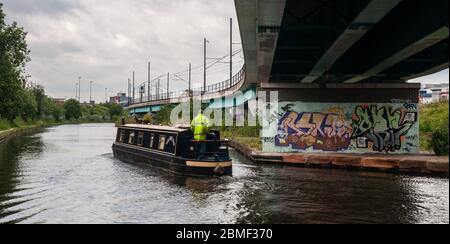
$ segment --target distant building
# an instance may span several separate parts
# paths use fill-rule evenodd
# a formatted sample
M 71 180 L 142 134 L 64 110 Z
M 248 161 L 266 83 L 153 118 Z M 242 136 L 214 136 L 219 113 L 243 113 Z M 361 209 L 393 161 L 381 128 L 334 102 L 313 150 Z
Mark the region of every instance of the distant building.
M 110 99 L 109 103 L 114 104 L 118 104 L 124 107 L 127 105 L 128 101 L 128 96 L 127 98 L 126 93 L 119 93 L 115 96 L 110 97 Z
M 95 105 L 95 101 L 90 101 L 92 102 L 83 101 L 85 102 L 81 103 L 81 106 L 91 106 Z
M 448 101 L 449 99 L 449 84 L 447 83 L 443 83 L 439 84 L 422 84 L 422 88 L 419 93 L 420 102 L 423 103 L 427 103 L 443 101 Z
M 64 105 L 64 104 L 66 100 L 65 98 L 51 98 L 56 104 L 60 105 Z

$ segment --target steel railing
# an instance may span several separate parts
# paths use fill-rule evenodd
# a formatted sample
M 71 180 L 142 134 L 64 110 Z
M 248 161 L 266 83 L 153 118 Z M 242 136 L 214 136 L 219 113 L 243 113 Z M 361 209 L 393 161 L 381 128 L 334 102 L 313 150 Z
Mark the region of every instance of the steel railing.
M 218 92 L 224 91 L 233 87 L 240 83 L 245 76 L 245 65 L 237 74 L 233 76 L 230 83 L 230 79 L 217 83 L 206 86 L 206 88 L 202 87 L 194 88 L 189 91 L 189 89 L 181 90 L 167 93 L 162 93 L 155 95 L 150 96 L 145 96 L 141 98 L 135 98 L 134 100 L 130 99 L 130 105 L 135 104 L 154 101 L 173 99 L 180 98 L 184 98 L 192 96 L 196 96 L 208 94 Z

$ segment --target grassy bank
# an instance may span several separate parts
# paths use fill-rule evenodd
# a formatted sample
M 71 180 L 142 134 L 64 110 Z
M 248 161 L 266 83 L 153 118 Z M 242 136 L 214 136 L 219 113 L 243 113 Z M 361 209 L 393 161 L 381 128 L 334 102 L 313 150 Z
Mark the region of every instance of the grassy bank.
M 55 124 L 55 122 L 50 123 L 49 121 L 43 121 L 25 122 L 20 120 L 16 120 L 9 122 L 5 120 L 0 120 L 0 142 L 6 138 L 7 138 L 12 135 L 26 130 L 45 126 L 49 126 L 53 124 Z
M 28 122 L 17 119 L 13 121 L 0 120 L 0 139 L 7 137 L 11 134 L 21 131 L 33 128 L 49 126 L 63 125 L 68 124 L 73 124 L 96 123 L 113 123 L 113 120 L 105 120 L 85 118 L 81 118 L 77 120 L 73 119 L 74 120 L 61 120 L 63 121 L 48 120 L 28 121 Z
M 13 129 L 24 129 L 39 126 L 56 125 L 60 124 L 71 123 L 71 121 L 67 121 L 59 122 L 52 120 L 48 120 L 28 121 L 29 122 L 15 119 L 17 120 L 12 121 L 0 120 L 0 132 L 3 131 Z
M 213 129 L 220 131 L 221 133 L 222 138 L 226 138 L 232 140 L 234 140 L 249 146 L 250 147 L 255 150 L 261 150 L 262 148 L 262 143 L 260 139 L 260 127 L 256 126 L 251 127 L 247 126 L 242 127 L 238 127 L 232 126 L 234 127 L 216 127 Z

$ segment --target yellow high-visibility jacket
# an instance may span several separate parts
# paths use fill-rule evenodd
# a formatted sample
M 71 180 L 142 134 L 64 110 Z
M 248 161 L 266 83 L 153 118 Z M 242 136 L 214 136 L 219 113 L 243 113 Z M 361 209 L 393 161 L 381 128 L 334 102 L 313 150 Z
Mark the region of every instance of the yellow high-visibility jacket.
M 208 131 L 212 127 L 212 123 L 211 122 L 207 117 L 202 114 L 199 114 L 192 120 L 191 125 L 192 130 L 194 134 L 194 139 L 197 140 L 206 140 Z

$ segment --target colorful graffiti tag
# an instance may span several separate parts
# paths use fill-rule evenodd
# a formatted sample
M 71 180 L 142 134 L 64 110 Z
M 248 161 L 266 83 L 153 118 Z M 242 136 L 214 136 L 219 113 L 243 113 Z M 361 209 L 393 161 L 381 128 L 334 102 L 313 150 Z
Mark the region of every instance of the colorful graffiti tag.
M 353 118 L 353 131 L 352 138 L 356 139 L 358 148 L 368 148 L 368 142 L 371 142 L 373 150 L 381 152 L 394 152 L 401 149 L 402 143 L 406 138 L 405 137 L 414 124 L 417 122 L 417 112 L 405 110 L 413 108 L 409 105 L 403 109 L 384 106 L 370 105 L 356 106 Z
M 275 123 L 262 130 L 263 151 L 270 152 L 333 152 L 356 153 L 417 153 L 419 144 L 418 127 L 418 113 L 417 104 L 406 103 L 384 104 L 365 104 L 343 103 L 338 104 L 324 103 L 309 103 L 295 102 L 289 103 L 280 103 L 280 112 Z
M 289 105 L 283 109 L 286 111 L 279 121 L 279 132 L 275 140 L 275 146 L 287 146 L 291 145 L 293 149 L 306 149 L 311 147 L 316 150 L 333 151 L 337 151 L 346 150 L 350 144 L 352 129 L 345 121 L 342 109 L 336 108 L 332 108 L 322 112 L 306 112 L 300 113 L 290 110 Z

